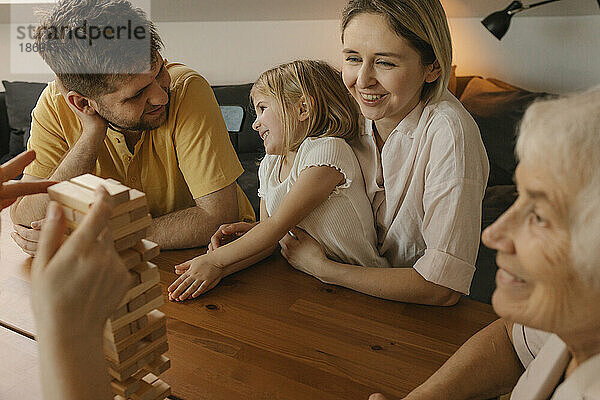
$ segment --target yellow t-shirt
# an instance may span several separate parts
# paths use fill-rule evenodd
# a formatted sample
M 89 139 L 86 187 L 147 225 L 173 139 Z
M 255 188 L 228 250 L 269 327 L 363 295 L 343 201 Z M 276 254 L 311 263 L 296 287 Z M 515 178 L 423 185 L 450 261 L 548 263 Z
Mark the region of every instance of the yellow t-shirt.
M 242 174 L 243 170 L 230 141 L 222 115 L 211 88 L 204 78 L 194 71 L 179 63 L 164 63 L 171 77 L 169 114 L 166 122 L 157 129 L 143 132 L 141 138 L 135 146 L 133 155 L 128 149 L 123 135 L 109 128 L 102 148 L 99 153 L 94 174 L 104 178 L 113 178 L 128 186 L 145 192 L 152 216 L 156 217 L 195 205 L 194 199 L 217 191 L 231 184 Z M 36 151 L 36 160 L 25 169 L 26 174 L 44 178 L 48 177 L 60 162 L 66 153 L 77 141 L 81 133 L 81 124 L 60 93 L 54 82 L 50 82 L 42 94 L 32 114 L 31 134 L 27 147 Z M 237 190 L 240 220 L 254 221 L 254 214 L 249 200 L 238 185 Z

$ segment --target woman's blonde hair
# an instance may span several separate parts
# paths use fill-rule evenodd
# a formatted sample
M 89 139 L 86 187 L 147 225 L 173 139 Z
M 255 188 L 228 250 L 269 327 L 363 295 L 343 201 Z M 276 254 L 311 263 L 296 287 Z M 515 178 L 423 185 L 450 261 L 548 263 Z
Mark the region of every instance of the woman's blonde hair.
M 328 64 L 322 61 L 312 60 L 299 60 L 279 65 L 262 73 L 254 84 L 250 93 L 251 101 L 254 102 L 254 95 L 259 94 L 275 98 L 283 124 L 284 140 L 283 156 L 290 151 L 296 151 L 304 140 L 308 137 L 338 137 L 350 141 L 357 136 L 359 129 L 359 113 L 358 106 L 347 90 L 342 81 L 340 73 Z M 298 134 L 299 119 L 295 117 L 296 109 L 303 100 L 308 112 L 308 120 L 306 130 Z
M 549 171 L 566 200 L 568 212 L 571 248 L 571 260 L 580 276 L 586 281 L 593 282 L 600 288 L 600 137 L 600 86 L 586 92 L 535 102 L 527 110 L 520 125 L 516 149 L 518 161 L 537 166 L 541 170 Z
M 367 13 L 381 15 L 386 19 L 391 29 L 399 36 L 407 40 L 420 55 L 423 66 L 432 65 L 436 60 L 442 72 L 436 81 L 429 83 L 425 82 L 421 94 L 421 100 L 425 102 L 439 100 L 446 89 L 450 76 L 452 60 L 452 44 L 447 19 L 443 8 L 439 0 L 350 0 L 343 11 L 341 25 L 343 43 L 344 39 L 344 31 L 352 19 L 361 14 Z

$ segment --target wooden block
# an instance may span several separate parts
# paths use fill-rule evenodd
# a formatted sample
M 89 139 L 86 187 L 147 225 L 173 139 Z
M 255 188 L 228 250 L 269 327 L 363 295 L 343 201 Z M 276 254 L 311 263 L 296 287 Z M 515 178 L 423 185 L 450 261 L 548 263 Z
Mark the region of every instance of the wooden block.
M 147 261 L 136 265 L 133 269 L 132 267 L 132 272 L 137 273 L 140 277 L 142 283 L 153 279 L 157 275 L 159 275 L 158 269 L 157 265 Z
M 141 330 L 141 329 L 147 325 L 147 314 L 139 318 L 134 321 L 135 322 L 130 323 L 130 325 L 132 333 L 136 333 Z
M 143 261 L 147 261 L 159 255 L 160 251 L 159 245 L 153 242 L 146 239 L 143 239 L 137 243 L 132 249 L 136 251 L 141 254 Z
M 150 373 L 147 374 L 141 379 L 145 382 L 149 384 L 153 384 L 155 381 L 159 379 L 158 376 L 157 376 L 150 372 Z
M 159 379 L 152 384 L 155 395 L 151 400 L 163 400 L 167 397 L 171 395 L 171 387 L 166 383 Z
M 117 319 L 123 316 L 129 312 L 129 310 L 127 306 L 121 306 L 123 307 L 119 307 L 111 316 L 112 319 Z M 145 302 L 145 299 L 144 300 Z
M 109 320 L 107 323 L 111 325 L 111 329 L 116 330 L 140 318 L 152 310 L 161 306 L 164 304 L 164 299 L 161 295 L 133 312 L 131 312 L 120 318 L 115 320 Z
M 136 366 L 137 364 L 138 369 L 143 369 L 145 370 L 148 365 L 153 362 L 158 355 L 163 353 L 167 351 L 168 349 L 168 344 L 167 346 L 166 342 L 164 347 L 162 346 L 155 351 L 141 358 L 141 359 L 137 361 Z
M 117 370 L 114 369 L 109 366 L 109 373 L 111 377 L 120 381 L 125 381 L 139 370 L 137 364 L 133 364 L 135 365 L 128 366 L 127 368 L 124 368 Z
M 140 219 L 131 222 L 118 228 L 113 230 L 113 237 L 115 241 L 125 237 L 139 231 L 143 230 L 152 224 L 152 217 L 148 214 L 146 216 Z
M 143 330 L 148 324 L 148 319 L 147 317 L 145 318 L 141 318 L 135 321 L 137 329 L 139 330 Z
M 111 380 L 111 387 L 114 394 L 127 398 L 129 397 L 140 388 L 141 384 L 140 379 L 136 379 L 135 377 L 131 377 L 123 382 L 116 380 Z
M 147 338 L 152 341 L 156 340 L 162 336 L 166 336 L 167 328 L 166 330 L 166 325 L 164 325 L 157 330 L 151 333 Z
M 154 393 L 152 384 L 150 384 L 144 381 L 140 381 L 140 386 L 138 390 L 134 393 L 131 395 L 131 399 L 134 400 L 153 400 L 154 396 Z
M 126 294 L 121 302 L 119 306 L 125 305 L 132 299 L 138 296 L 147 291 L 160 282 L 160 274 L 157 274 L 148 281 L 136 285 L 131 288 Z
M 70 181 L 87 189 L 94 191 L 100 186 L 102 186 L 106 189 L 114 203 L 115 206 L 129 201 L 129 189 L 120 184 L 118 185 L 108 182 L 104 179 L 91 174 L 85 174 L 71 179 Z
M 148 210 L 147 206 L 144 206 L 129 212 L 129 217 L 131 221 L 134 221 L 143 217 L 148 214 Z
M 141 388 L 130 396 L 132 400 L 153 400 L 164 399 L 171 394 L 171 390 L 170 386 L 161 380 L 157 377 L 149 373 L 142 381 L 142 387 L 145 383 L 150 386 L 148 387 Z M 151 384 L 148 382 L 152 379 L 154 379 Z
M 95 194 L 91 191 L 68 181 L 64 181 L 48 187 L 48 194 L 50 199 L 58 202 L 67 207 L 86 213 L 92 205 L 95 199 Z
M 152 342 L 148 341 L 139 341 L 136 346 L 136 351 L 134 355 L 121 363 L 116 363 L 109 359 L 109 368 L 117 372 L 125 370 L 134 365 L 137 366 L 137 362 L 148 356 L 152 355 L 159 352 L 162 354 L 168 350 L 167 336 L 164 336 Z M 150 357 L 153 361 L 154 356 Z
M 121 251 L 132 247 L 140 240 L 146 236 L 146 229 L 133 233 L 118 240 L 115 240 L 115 247 L 117 251 Z
M 130 200 L 128 202 L 117 205 L 113 210 L 112 216 L 114 216 L 130 212 L 144 206 L 147 206 L 146 198 L 144 193 L 138 190 L 134 189 L 129 189 L 129 196 Z
M 127 249 L 125 250 L 120 252 L 119 255 L 125 266 L 129 269 L 130 269 L 141 263 L 142 259 L 141 255 L 138 252 L 131 249 Z
M 107 322 L 104 329 L 104 336 L 105 342 L 108 341 L 114 343 L 120 342 L 128 337 L 132 334 L 130 327 L 127 325 L 123 327 L 116 330 L 113 330 L 109 323 Z
M 149 371 L 157 375 L 161 374 L 170 368 L 170 359 L 163 355 L 159 355 L 159 356 L 155 358 L 152 362 L 148 364 L 145 368 Z
M 162 289 L 160 285 L 157 285 L 152 288 L 144 293 L 147 302 L 148 302 L 162 294 Z
M 128 347 L 142 339 L 147 336 L 152 334 L 154 331 L 163 329 L 161 328 L 166 326 L 166 315 L 158 310 L 153 310 L 146 315 L 148 321 L 147 325 L 143 328 L 131 334 L 127 337 L 122 340 L 114 342 L 115 352 L 120 351 Z
M 107 225 L 114 231 L 123 227 L 131 222 L 130 219 L 129 214 L 122 214 L 110 218 Z M 73 218 L 66 218 L 73 222 L 75 227 L 76 226 L 80 225 L 84 218 L 85 218 L 86 214 L 82 212 L 77 210 L 73 210 Z
M 146 296 L 143 294 L 137 297 L 136 297 L 128 302 L 126 308 L 127 312 L 132 312 L 138 309 L 147 303 Z M 125 314 L 123 314 L 116 317 L 113 316 L 113 319 L 117 319 L 123 316 Z M 118 309 L 120 310 L 122 307 Z
M 62 206 L 64 215 L 65 215 L 65 219 L 70 220 L 74 220 L 74 210 L 64 205 Z

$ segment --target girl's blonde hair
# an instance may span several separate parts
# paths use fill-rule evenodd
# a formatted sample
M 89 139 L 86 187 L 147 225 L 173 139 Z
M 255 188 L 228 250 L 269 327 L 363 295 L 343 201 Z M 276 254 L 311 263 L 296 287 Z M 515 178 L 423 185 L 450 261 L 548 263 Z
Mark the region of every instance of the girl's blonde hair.
M 350 141 L 358 135 L 359 127 L 359 113 L 358 106 L 345 87 L 338 71 L 325 62 L 314 60 L 298 60 L 292 62 L 279 65 L 262 73 L 252 87 L 250 95 L 252 103 L 256 94 L 272 97 L 276 100 L 283 123 L 284 137 L 284 146 L 282 150 L 282 157 L 290 151 L 297 151 L 301 143 L 308 137 L 338 137 Z M 308 115 L 307 129 L 298 133 L 299 120 L 295 115 L 301 102 L 304 102 Z
M 343 11 L 341 25 L 343 43 L 344 39 L 344 31 L 352 19 L 357 16 L 366 13 L 381 15 L 386 19 L 390 28 L 399 36 L 407 40 L 420 55 L 422 64 L 426 66 L 437 61 L 441 69 L 441 73 L 437 80 L 430 83 L 425 82 L 421 94 L 421 100 L 425 102 L 439 100 L 446 89 L 450 76 L 452 60 L 452 44 L 447 19 L 443 8 L 439 0 L 350 0 Z

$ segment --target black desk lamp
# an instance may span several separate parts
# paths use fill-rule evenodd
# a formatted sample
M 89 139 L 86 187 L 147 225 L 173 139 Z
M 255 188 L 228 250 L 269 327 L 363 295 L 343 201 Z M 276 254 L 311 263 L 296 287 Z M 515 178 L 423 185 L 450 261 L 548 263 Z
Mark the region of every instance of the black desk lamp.
M 558 1 L 560 0 L 546 0 L 540 2 L 528 5 L 524 5 L 519 1 L 513 1 L 508 7 L 501 11 L 495 12 L 491 14 L 482 20 L 482 24 L 499 40 L 503 37 L 509 28 L 511 19 L 513 15 L 519 12 L 535 7 Z

